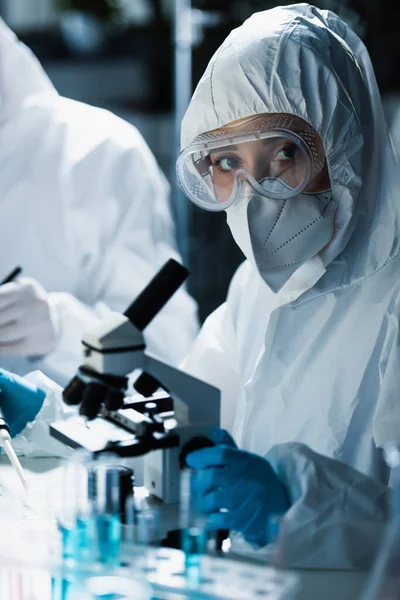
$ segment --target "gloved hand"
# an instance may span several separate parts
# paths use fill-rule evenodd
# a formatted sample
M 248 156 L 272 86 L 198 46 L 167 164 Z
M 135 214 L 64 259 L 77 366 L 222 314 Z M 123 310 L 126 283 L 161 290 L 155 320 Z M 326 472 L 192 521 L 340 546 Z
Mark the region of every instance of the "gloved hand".
M 35 419 L 43 404 L 46 395 L 44 391 L 38 388 L 17 375 L 15 375 L 5 370 L 0 369 L 0 407 L 10 428 L 10 433 L 11 437 L 15 437 L 24 429 L 27 424 Z
M 263 547 L 267 542 L 267 526 L 269 514 L 283 514 L 289 507 L 289 501 L 285 487 L 281 483 L 267 460 L 254 454 L 239 449 L 227 432 L 221 430 L 215 435 L 213 441 L 218 445 L 189 453 L 186 460 L 188 466 L 199 471 L 197 482 L 198 493 L 202 495 L 202 506 L 205 512 L 209 514 L 208 524 L 211 529 L 230 529 L 241 533 L 248 542 Z
M 42 356 L 48 353 L 54 347 L 56 340 L 56 333 L 52 318 L 47 292 L 36 280 L 28 278 L 21 278 L 16 281 L 0 286 L 0 356 Z

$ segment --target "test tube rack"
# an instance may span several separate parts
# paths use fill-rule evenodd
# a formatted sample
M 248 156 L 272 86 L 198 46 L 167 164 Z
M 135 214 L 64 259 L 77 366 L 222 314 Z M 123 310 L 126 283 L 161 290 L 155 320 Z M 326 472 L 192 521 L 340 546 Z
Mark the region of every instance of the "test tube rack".
M 291 600 L 296 597 L 298 590 L 298 577 L 294 573 L 274 569 L 263 564 L 256 564 L 243 560 L 233 560 L 228 558 L 208 555 L 202 557 L 200 577 L 195 585 L 188 577 L 185 568 L 185 557 L 181 551 L 164 548 L 153 549 L 147 548 L 142 561 L 139 560 L 134 571 L 130 568 L 121 568 L 114 570 L 113 574 L 134 580 L 139 571 L 152 587 L 152 600 L 254 600 L 258 599 L 269 600 Z M 39 565 L 13 565 L 0 567 L 0 600 L 14 600 L 27 597 L 31 600 L 55 600 L 53 584 L 55 571 Z M 20 595 L 15 595 L 15 590 L 20 590 Z
M 254 600 L 258 598 L 268 600 L 290 600 L 298 589 L 298 577 L 293 573 L 286 571 L 278 570 L 261 563 L 257 564 L 246 560 L 235 560 L 224 557 L 206 555 L 201 558 L 201 573 L 195 585 L 190 581 L 185 570 L 185 557 L 183 552 L 166 548 L 153 549 L 147 549 L 146 564 L 143 569 L 144 574 L 153 587 L 154 597 L 158 600 L 180 600 L 184 598 L 207 600 Z

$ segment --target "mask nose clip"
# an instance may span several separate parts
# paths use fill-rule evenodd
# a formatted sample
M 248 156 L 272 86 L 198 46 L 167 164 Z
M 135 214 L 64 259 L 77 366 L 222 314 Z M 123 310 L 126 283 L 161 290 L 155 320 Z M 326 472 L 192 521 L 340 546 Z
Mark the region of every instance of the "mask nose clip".
M 236 189 L 234 194 L 232 194 L 233 198 L 233 201 L 230 206 L 235 208 L 241 204 L 243 200 L 249 200 L 254 195 L 255 191 L 253 186 L 250 180 L 249 175 L 245 170 L 239 170 L 235 175 L 235 187 Z
M 249 200 L 256 194 L 268 197 L 266 190 L 265 191 L 262 187 L 260 191 L 260 186 L 254 178 L 249 172 L 244 169 L 239 169 L 235 174 L 235 188 L 232 193 L 233 201 L 230 206 L 236 206 L 241 203 L 242 200 Z
M 237 183 L 239 184 L 243 182 L 248 181 L 249 175 L 249 174 L 246 170 L 242 169 L 238 169 L 240 170 L 236 171 L 235 176 Z

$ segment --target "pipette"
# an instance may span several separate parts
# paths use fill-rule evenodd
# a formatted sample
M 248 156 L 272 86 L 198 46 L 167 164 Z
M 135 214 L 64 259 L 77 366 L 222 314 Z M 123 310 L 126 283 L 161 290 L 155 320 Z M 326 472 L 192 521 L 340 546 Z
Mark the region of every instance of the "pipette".
M 22 484 L 24 488 L 26 493 L 28 494 L 29 490 L 27 481 L 24 474 L 23 469 L 19 460 L 12 446 L 10 432 L 9 428 L 1 408 L 0 409 L 0 446 L 3 447 Z

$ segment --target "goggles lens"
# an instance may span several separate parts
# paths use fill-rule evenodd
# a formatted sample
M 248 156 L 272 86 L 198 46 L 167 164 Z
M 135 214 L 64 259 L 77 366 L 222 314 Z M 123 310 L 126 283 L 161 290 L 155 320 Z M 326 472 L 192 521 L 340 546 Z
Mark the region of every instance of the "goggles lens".
M 283 199 L 292 197 L 301 192 L 307 185 L 316 169 L 313 153 L 304 139 L 292 132 L 281 130 L 250 132 L 239 135 L 212 138 L 212 132 L 199 137 L 179 157 L 177 165 L 178 180 L 183 190 L 192 202 L 207 210 L 214 211 L 224 210 L 236 201 L 241 181 L 246 180 L 257 192 L 275 199 Z

